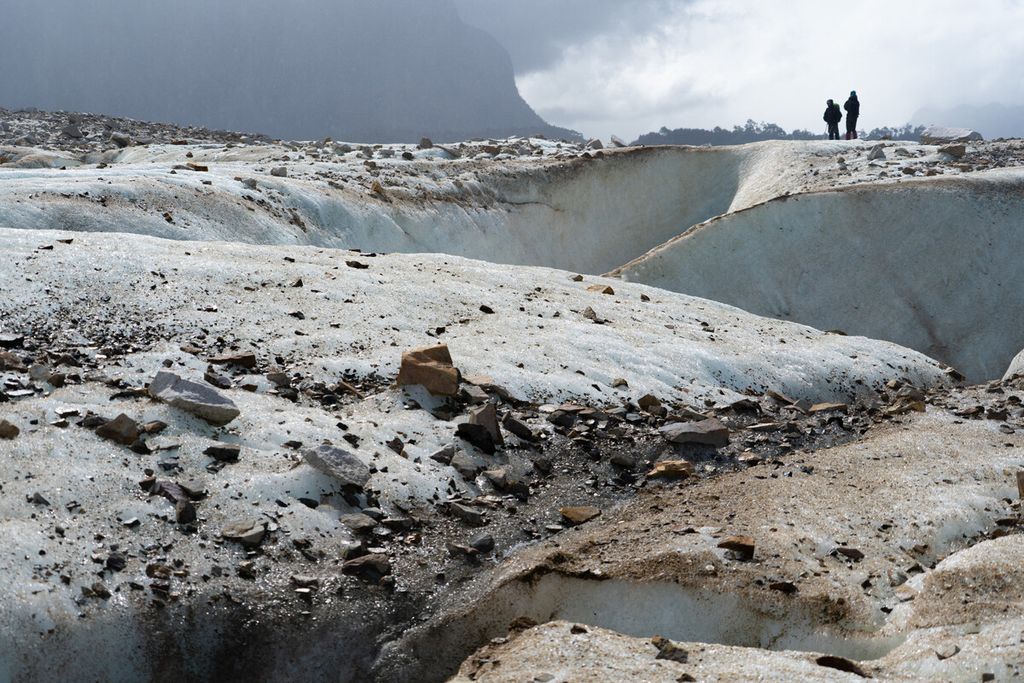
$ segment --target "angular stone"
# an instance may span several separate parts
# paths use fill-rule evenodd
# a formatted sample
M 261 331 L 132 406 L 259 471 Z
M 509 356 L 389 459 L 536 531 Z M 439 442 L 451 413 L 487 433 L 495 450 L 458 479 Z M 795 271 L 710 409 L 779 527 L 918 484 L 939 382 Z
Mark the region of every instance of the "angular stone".
M 534 432 L 528 425 L 512 416 L 511 414 L 507 414 L 501 424 L 511 433 L 517 437 L 525 441 L 532 442 L 537 440 L 537 436 Z
M 685 423 L 674 423 L 666 425 L 658 430 L 670 442 L 678 444 L 697 444 L 706 445 L 718 448 L 729 444 L 729 429 L 718 420 L 713 418 L 697 422 Z
M 614 295 L 615 293 L 614 289 L 611 286 L 598 284 L 594 284 L 587 287 L 587 291 L 597 293 L 608 295 Z
M 559 511 L 562 517 L 572 524 L 576 525 L 585 523 L 599 516 L 602 512 L 599 508 L 591 506 L 579 506 L 577 507 L 562 507 Z
M 399 386 L 421 385 L 431 394 L 443 396 L 455 396 L 459 393 L 460 371 L 455 368 L 447 345 L 416 349 L 403 353 L 401 366 L 397 381 Z
M 4 351 L 0 351 L 0 371 L 4 371 L 23 372 L 26 368 L 20 359 L 13 353 Z
M 956 144 L 954 145 L 949 145 L 942 147 L 938 150 L 940 154 L 944 154 L 958 160 L 965 156 L 967 151 L 966 145 L 962 144 Z
M 124 414 L 120 414 L 114 419 L 105 423 L 96 429 L 96 435 L 102 438 L 124 445 L 132 445 L 139 437 L 142 433 L 141 427 L 136 421 Z
M 316 448 L 307 450 L 302 455 L 310 465 L 319 471 L 337 480 L 342 486 L 351 488 L 362 489 L 370 479 L 371 474 L 368 467 L 355 455 L 337 447 L 329 445 L 322 445 Z
M 149 387 L 150 396 L 182 410 L 189 412 L 216 426 L 226 425 L 240 415 L 240 411 L 232 401 L 207 385 L 189 381 L 169 372 L 159 372 Z
M 470 413 L 469 422 L 472 424 L 481 426 L 485 428 L 493 441 L 497 445 L 504 445 L 504 439 L 502 435 L 498 420 L 497 411 L 495 405 L 489 403 L 477 409 Z

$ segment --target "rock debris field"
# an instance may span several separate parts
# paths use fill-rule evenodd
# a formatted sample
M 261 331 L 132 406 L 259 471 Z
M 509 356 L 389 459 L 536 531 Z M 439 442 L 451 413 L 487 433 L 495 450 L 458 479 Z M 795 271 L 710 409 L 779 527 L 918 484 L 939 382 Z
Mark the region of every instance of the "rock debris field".
M 1012 141 L 762 143 L 734 148 L 635 148 L 521 138 L 413 145 L 295 142 L 86 115 L 0 111 L 0 582 L 0 680 L 331 680 L 354 681 L 1016 680 L 1024 668 L 1022 495 L 1024 491 L 1024 317 L 1019 296 L 1024 143 Z

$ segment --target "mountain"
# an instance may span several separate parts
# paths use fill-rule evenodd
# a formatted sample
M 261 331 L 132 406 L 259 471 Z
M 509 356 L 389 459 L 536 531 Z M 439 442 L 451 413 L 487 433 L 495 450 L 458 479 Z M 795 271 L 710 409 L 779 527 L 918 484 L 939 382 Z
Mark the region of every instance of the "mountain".
M 1014 106 L 995 103 L 984 105 L 962 105 L 950 108 L 927 107 L 920 110 L 913 116 L 913 122 L 922 125 L 937 125 L 961 127 L 976 130 L 989 139 L 1000 138 L 1024 138 L 1024 106 Z
M 463 23 L 452 0 L 266 0 L 172 0 L 160 3 L 113 0 L 85 3 L 75 0 L 7 0 L 0 32 L 0 107 L 100 112 L 141 119 L 263 133 L 281 138 L 312 139 L 326 136 L 359 142 L 411 142 L 426 136 L 438 141 L 544 133 L 550 137 L 579 137 L 574 132 L 547 125 L 518 94 L 509 54 L 489 34 Z

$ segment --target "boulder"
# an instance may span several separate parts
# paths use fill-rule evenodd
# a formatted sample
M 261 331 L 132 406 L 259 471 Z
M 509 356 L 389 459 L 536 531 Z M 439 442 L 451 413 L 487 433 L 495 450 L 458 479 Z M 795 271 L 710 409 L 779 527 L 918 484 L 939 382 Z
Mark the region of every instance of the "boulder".
M 579 506 L 577 507 L 564 507 L 560 508 L 559 513 L 565 520 L 574 525 L 583 524 L 601 515 L 601 511 L 599 508 L 592 506 Z
M 232 401 L 208 385 L 185 380 L 173 373 L 160 371 L 149 387 L 149 393 L 151 397 L 165 402 L 177 408 L 193 414 L 216 426 L 224 426 L 239 416 L 240 411 Z
M 271 170 L 271 175 L 275 177 L 285 178 L 289 175 L 286 167 L 276 167 Z
M 369 468 L 355 455 L 340 448 L 330 445 L 322 445 L 316 448 L 307 450 L 302 455 L 310 465 L 319 471 L 337 480 L 343 487 L 361 489 L 366 485 L 370 478 Z
M 928 145 L 949 145 L 947 144 L 981 141 L 985 138 L 979 133 L 968 128 L 954 128 L 950 127 L 930 126 L 921 134 L 921 143 Z
M 712 446 L 717 448 L 726 446 L 729 442 L 729 429 L 717 419 L 708 419 L 703 421 L 687 423 L 683 422 L 668 424 L 659 430 L 668 441 L 678 444 L 696 444 Z
M 679 479 L 684 479 L 694 474 L 694 469 L 692 464 L 686 461 L 678 460 L 665 460 L 655 464 L 654 468 L 646 475 L 650 478 Z
M 459 370 L 453 366 L 453 362 L 447 345 L 443 345 L 414 349 L 403 354 L 397 382 L 399 386 L 420 385 L 432 394 L 443 396 L 456 396 L 459 392 L 459 385 L 461 378 Z
M 940 154 L 945 154 L 956 160 L 960 159 L 966 155 L 967 149 L 966 144 L 956 144 L 954 145 L 949 145 L 942 147 L 938 150 Z
M 869 152 L 867 157 L 869 161 L 875 161 L 884 160 L 887 158 L 885 152 L 885 145 L 880 143 L 872 147 Z

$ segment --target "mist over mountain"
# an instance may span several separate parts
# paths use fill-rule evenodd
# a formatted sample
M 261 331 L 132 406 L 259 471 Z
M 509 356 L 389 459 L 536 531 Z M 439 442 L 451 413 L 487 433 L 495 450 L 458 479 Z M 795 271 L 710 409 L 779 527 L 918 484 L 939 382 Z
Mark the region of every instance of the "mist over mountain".
M 983 105 L 961 105 L 949 108 L 927 107 L 920 110 L 913 117 L 913 122 L 925 125 L 939 125 L 969 128 L 976 130 L 989 139 L 996 138 L 1024 137 L 1024 106 L 1012 106 L 996 103 Z
M 47 0 L 5 0 L 0 25 L 0 107 L 99 112 L 141 119 L 263 133 L 277 137 L 309 139 L 327 136 L 362 142 L 410 142 L 426 136 L 438 141 L 544 133 L 551 137 L 571 136 L 573 132 L 547 125 L 518 93 L 509 54 L 491 35 L 463 23 L 452 0 L 175 0 L 145 4 L 130 0 Z

